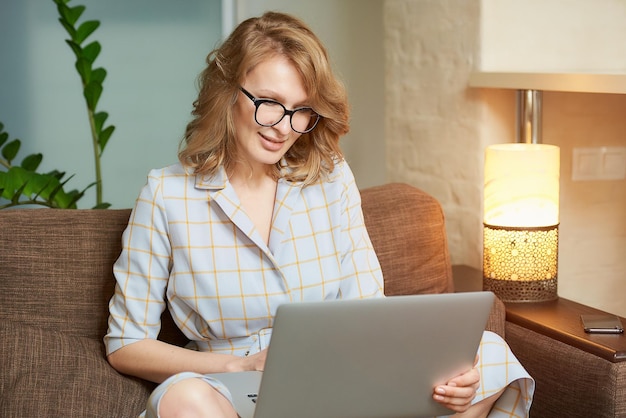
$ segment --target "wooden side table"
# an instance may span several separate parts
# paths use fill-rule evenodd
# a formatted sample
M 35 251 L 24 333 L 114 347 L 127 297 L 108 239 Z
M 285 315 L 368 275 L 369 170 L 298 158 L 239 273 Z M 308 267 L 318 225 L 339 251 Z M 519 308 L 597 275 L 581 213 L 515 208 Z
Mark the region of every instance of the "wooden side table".
M 583 331 L 580 314 L 603 314 L 600 310 L 559 297 L 556 301 L 536 303 L 505 303 L 506 317 L 506 340 L 513 352 L 534 379 L 536 384 L 530 416 L 534 418 L 570 417 L 575 418 L 601 417 L 608 418 L 626 418 L 626 334 L 610 335 L 588 334 Z M 482 290 L 482 271 L 466 266 L 453 266 L 454 281 L 457 291 L 473 291 Z M 626 318 L 620 318 L 625 326 Z
M 606 314 L 606 312 L 563 298 L 559 298 L 555 301 L 532 303 L 505 303 L 506 311 L 506 321 L 520 326 L 608 360 L 612 362 L 626 361 L 626 334 L 589 334 L 584 332 L 580 318 L 580 314 Z M 482 271 L 468 266 L 456 264 L 453 268 L 453 276 L 456 291 L 473 291 L 482 290 Z M 620 317 L 622 324 L 626 325 L 626 318 Z

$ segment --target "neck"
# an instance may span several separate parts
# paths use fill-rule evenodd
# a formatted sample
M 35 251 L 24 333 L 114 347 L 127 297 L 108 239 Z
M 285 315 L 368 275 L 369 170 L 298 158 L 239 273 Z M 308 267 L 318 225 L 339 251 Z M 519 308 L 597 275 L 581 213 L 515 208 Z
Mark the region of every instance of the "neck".
M 243 163 L 234 164 L 226 170 L 229 180 L 233 184 L 254 188 L 269 183 L 267 182 L 277 183 L 272 173 L 273 166 L 266 165 L 266 164 L 254 166 Z

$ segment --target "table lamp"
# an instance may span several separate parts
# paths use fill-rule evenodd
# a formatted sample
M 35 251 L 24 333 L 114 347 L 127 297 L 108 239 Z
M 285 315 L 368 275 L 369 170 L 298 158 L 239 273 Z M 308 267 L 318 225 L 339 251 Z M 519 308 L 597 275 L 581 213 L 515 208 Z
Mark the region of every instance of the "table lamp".
M 483 289 L 492 291 L 504 302 L 537 302 L 557 299 L 559 200 L 559 185 L 560 155 L 558 146 L 529 143 L 508 143 L 488 146 L 485 155 L 483 269 Z

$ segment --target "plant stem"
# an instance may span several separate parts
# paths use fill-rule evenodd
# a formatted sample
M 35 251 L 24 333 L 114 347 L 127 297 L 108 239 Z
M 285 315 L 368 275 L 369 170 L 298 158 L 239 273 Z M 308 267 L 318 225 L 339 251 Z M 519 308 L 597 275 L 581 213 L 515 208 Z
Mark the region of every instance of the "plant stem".
M 102 178 L 101 174 L 100 151 L 98 137 L 96 130 L 95 123 L 94 114 L 87 105 L 88 118 L 92 137 L 92 144 L 94 156 L 95 167 L 96 189 L 96 205 L 100 205 L 102 201 L 103 190 L 101 178 Z

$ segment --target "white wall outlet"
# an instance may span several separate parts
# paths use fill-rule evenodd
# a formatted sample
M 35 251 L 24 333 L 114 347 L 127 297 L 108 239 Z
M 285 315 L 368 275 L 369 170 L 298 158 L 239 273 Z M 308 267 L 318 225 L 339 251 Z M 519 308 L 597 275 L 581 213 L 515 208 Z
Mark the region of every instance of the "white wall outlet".
M 573 148 L 572 175 L 572 180 L 577 181 L 602 180 L 617 180 L 626 179 L 626 147 L 596 147 L 592 148 Z

